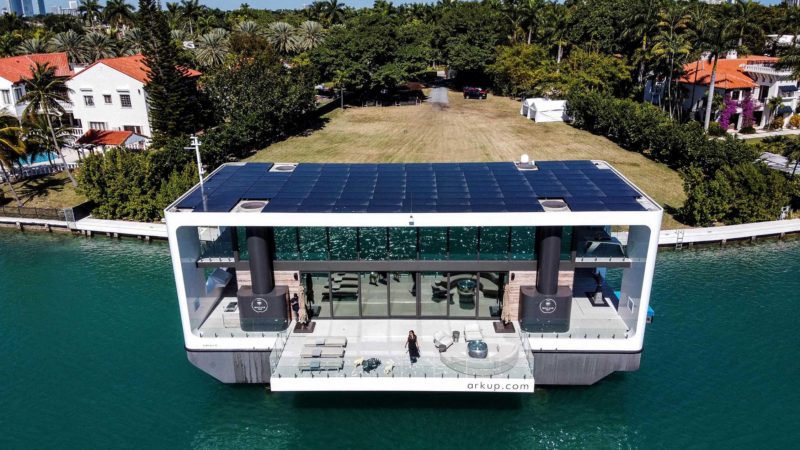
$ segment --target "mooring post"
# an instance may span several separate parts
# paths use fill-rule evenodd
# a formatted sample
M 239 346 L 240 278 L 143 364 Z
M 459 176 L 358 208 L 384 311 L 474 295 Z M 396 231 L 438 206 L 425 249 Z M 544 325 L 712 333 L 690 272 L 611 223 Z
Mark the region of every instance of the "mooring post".
M 23 230 L 23 226 L 21 222 L 16 222 L 16 228 L 21 231 Z

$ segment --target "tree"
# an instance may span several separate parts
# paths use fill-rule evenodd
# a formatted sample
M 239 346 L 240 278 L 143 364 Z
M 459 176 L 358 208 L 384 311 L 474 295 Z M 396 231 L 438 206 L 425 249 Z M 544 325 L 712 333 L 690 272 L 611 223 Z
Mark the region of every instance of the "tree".
M 139 0 L 139 28 L 144 36 L 143 52 L 148 78 L 145 88 L 148 94 L 150 121 L 156 143 L 168 137 L 174 137 L 196 131 L 201 125 L 201 118 L 197 108 L 198 101 L 196 93 L 194 80 L 187 76 L 186 70 L 178 66 L 177 48 L 171 42 L 169 28 L 163 15 L 153 0 Z
M 755 2 L 751 0 L 737 0 L 733 7 L 733 26 L 738 39 L 736 47 L 743 48 L 743 40 L 745 35 L 758 36 L 758 40 L 764 42 L 761 38 L 763 31 L 758 20 L 759 5 Z
M 295 35 L 295 29 L 289 24 L 285 22 L 277 22 L 270 24 L 267 34 L 268 40 L 275 50 L 279 53 L 285 55 L 294 52 L 297 47 L 297 41 Z
M 767 106 L 770 112 L 770 124 L 774 120 L 783 105 L 783 99 L 779 96 L 774 96 L 776 97 L 769 98 L 767 102 Z
M 344 4 L 339 2 L 338 0 L 325 0 L 322 2 L 324 13 L 323 17 L 329 26 L 335 24 L 342 23 L 344 20 Z
M 181 0 L 181 17 L 186 20 L 189 26 L 189 31 L 190 35 L 194 35 L 195 24 L 200 16 L 204 7 L 199 4 L 199 0 Z
M 88 61 L 93 62 L 102 59 L 115 57 L 114 41 L 107 35 L 101 32 L 91 32 L 84 38 L 84 53 Z
M 99 22 L 102 16 L 103 9 L 98 0 L 80 0 L 78 10 L 84 20 L 92 26 Z
M 49 42 L 47 38 L 32 37 L 34 38 L 27 39 L 21 42 L 16 48 L 15 53 L 20 54 L 25 54 L 46 53 L 48 48 Z
M 198 63 L 203 66 L 210 67 L 214 67 L 222 64 L 229 53 L 228 32 L 223 29 L 216 29 L 203 35 L 197 40 L 197 48 L 195 52 L 195 56 Z
M 296 40 L 297 48 L 304 51 L 307 51 L 315 48 L 323 43 L 325 39 L 325 31 L 319 22 L 311 21 L 304 21 L 296 30 Z
M 0 148 L 0 170 L 2 170 L 3 177 L 9 188 L 19 208 L 23 206 L 6 170 L 6 166 L 10 169 L 13 165 L 15 160 L 25 155 L 25 145 L 21 138 L 21 128 L 17 126 L 13 126 L 8 124 L 14 121 L 14 118 L 4 113 L 0 117 Z
M 53 124 L 54 129 L 51 133 L 50 126 L 44 114 L 35 114 L 37 115 L 25 117 L 23 123 L 23 137 L 26 143 L 26 155 L 30 158 L 35 158 L 40 155 L 46 155 L 50 164 L 53 165 L 52 154 L 52 139 L 51 134 L 55 137 L 59 148 L 62 148 L 71 143 L 76 139 L 71 132 L 71 127 L 59 124 Z
M 704 125 L 704 129 L 707 131 L 711 120 L 711 114 L 713 105 L 714 93 L 718 60 L 721 53 L 726 52 L 733 45 L 735 37 L 731 33 L 731 24 L 723 19 L 723 22 L 716 21 L 709 25 L 709 29 L 707 34 L 708 38 L 704 43 L 705 49 L 709 51 L 709 60 L 712 64 L 711 77 L 708 92 Z
M 125 36 L 126 27 L 132 25 L 134 21 L 134 8 L 124 0 L 107 0 L 104 11 L 104 15 L 107 22 L 112 25 L 122 29 L 122 35 Z
M 794 179 L 799 165 L 800 165 L 800 137 L 796 137 L 787 140 L 784 144 L 783 147 L 782 155 L 787 158 L 787 167 L 793 162 L 793 167 L 791 175 L 791 179 Z
M 72 30 L 67 30 L 67 31 L 56 34 L 49 43 L 51 51 L 67 53 L 69 60 L 74 63 L 80 63 L 85 62 L 86 58 L 85 37 Z
M 73 186 L 77 188 L 78 184 L 67 164 L 62 149 L 59 145 L 52 119 L 52 115 L 61 115 L 66 113 L 63 105 L 72 105 L 68 95 L 71 91 L 67 86 L 65 77 L 56 76 L 55 68 L 46 63 L 42 64 L 37 62 L 32 69 L 30 78 L 23 79 L 26 93 L 19 99 L 18 104 L 27 104 L 24 111 L 24 116 L 32 116 L 39 113 L 43 114 L 46 118 L 52 141 L 53 148 L 59 156 Z
M 691 19 L 682 6 L 674 6 L 660 12 L 659 16 L 660 20 L 658 24 L 660 31 L 655 37 L 652 52 L 656 58 L 661 59 L 666 69 L 668 111 L 671 118 L 677 106 L 673 96 L 672 85 L 673 78 L 683 66 L 683 61 L 690 51 L 691 47 L 685 33 Z

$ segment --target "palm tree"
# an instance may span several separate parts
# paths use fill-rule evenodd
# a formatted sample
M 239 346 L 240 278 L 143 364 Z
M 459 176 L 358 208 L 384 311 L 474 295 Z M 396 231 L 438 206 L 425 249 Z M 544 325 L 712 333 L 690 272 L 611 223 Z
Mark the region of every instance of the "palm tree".
M 704 125 L 704 129 L 707 130 L 710 124 L 713 105 L 714 91 L 718 61 L 720 54 L 730 49 L 735 42 L 735 37 L 731 33 L 730 22 L 723 20 L 723 22 L 715 21 L 709 25 L 709 29 L 706 34 L 707 38 L 704 40 L 705 48 L 709 53 L 709 60 L 712 64 L 711 77 L 708 92 L 705 116 Z
M 46 38 L 32 37 L 34 38 L 27 39 L 20 43 L 16 48 L 16 54 L 25 54 L 46 53 L 48 49 L 48 39 Z
M 326 6 L 325 2 L 321 1 L 314 1 L 309 5 L 304 8 L 303 13 L 307 20 L 318 21 L 325 19 L 325 14 Z
M 129 29 L 122 42 L 123 49 L 125 50 L 121 53 L 128 55 L 133 55 L 142 53 L 144 47 L 145 35 L 140 29 L 136 28 Z
M 527 44 L 531 44 L 533 38 L 538 32 L 538 30 L 541 25 L 542 17 L 542 13 L 544 5 L 544 0 L 523 0 L 521 7 L 522 24 L 527 28 Z
M 203 7 L 199 4 L 199 0 L 181 0 L 181 8 L 182 10 L 181 17 L 186 20 L 189 26 L 189 31 L 190 35 L 194 35 L 194 26 L 201 14 Z
M 49 125 L 46 117 L 42 114 L 37 114 L 31 117 L 25 117 L 23 124 L 23 135 L 26 145 L 26 155 L 31 158 L 35 158 L 38 155 L 45 153 L 51 166 L 53 163 L 51 146 L 52 148 Z M 54 133 L 59 147 L 63 147 L 67 146 L 75 141 L 75 137 L 71 132 L 71 128 L 65 124 L 54 125 Z
M 800 137 L 796 137 L 789 140 L 785 143 L 783 153 L 782 151 L 783 156 L 787 158 L 787 167 L 793 160 L 794 166 L 791 175 L 791 179 L 794 179 L 795 175 L 800 164 Z
M 296 41 L 298 48 L 304 51 L 310 50 L 318 46 L 324 42 L 325 36 L 325 31 L 320 23 L 313 21 L 304 21 L 296 30 Z
M 645 79 L 650 39 L 658 30 L 660 5 L 662 4 L 662 0 L 647 0 L 633 4 L 638 8 L 630 15 L 622 36 L 641 39 L 641 45 L 640 49 L 636 51 L 635 56 L 639 61 L 639 68 L 637 80 L 640 85 L 644 83 Z
M 776 118 L 778 112 L 783 105 L 783 100 L 780 96 L 776 96 L 771 98 L 767 100 L 767 105 L 770 111 L 770 121 L 769 125 L 771 126 L 772 121 Z
M 660 12 L 658 25 L 661 31 L 655 38 L 652 53 L 656 58 L 663 59 L 666 66 L 667 78 L 667 98 L 670 117 L 674 115 L 674 104 L 672 92 L 672 81 L 674 75 L 682 65 L 683 58 L 690 53 L 691 47 L 685 33 L 691 19 L 682 6 L 674 6 Z
M 77 188 L 78 184 L 68 167 L 53 126 L 51 115 L 60 115 L 66 113 L 63 104 L 71 104 L 69 97 L 70 90 L 66 84 L 66 78 L 56 76 L 55 68 L 46 63 L 37 63 L 32 69 L 31 78 L 24 79 L 25 93 L 17 104 L 27 103 L 24 112 L 25 117 L 41 112 L 46 117 L 54 148 L 59 157 L 73 185 Z
M 741 48 L 743 44 L 743 38 L 745 34 L 755 35 L 758 41 L 763 41 L 760 36 L 763 32 L 759 15 L 759 5 L 755 2 L 751 0 L 737 0 L 733 7 L 734 13 L 733 25 L 738 35 L 737 47 Z
M 197 29 L 198 33 L 204 34 L 218 27 L 217 17 L 212 14 L 208 14 L 201 17 L 197 19 Z
M 342 23 L 344 19 L 344 4 L 339 2 L 338 0 L 323 0 L 324 10 L 324 17 L 328 24 L 331 25 L 335 24 Z
M 229 47 L 228 34 L 227 30 L 218 28 L 199 37 L 197 44 L 197 48 L 195 52 L 195 56 L 198 63 L 207 67 L 214 67 L 222 64 L 229 52 Z
M 234 26 L 234 32 L 240 33 L 251 36 L 261 36 L 263 33 L 261 28 L 259 24 L 251 20 L 245 20 L 240 22 Z
M 171 29 L 175 29 L 178 27 L 181 17 L 181 9 L 179 4 L 175 2 L 166 2 L 166 15 L 168 24 Z
M 67 54 L 70 60 L 74 63 L 84 62 L 86 57 L 84 37 L 73 30 L 67 30 L 67 31 L 56 34 L 50 42 L 49 45 L 51 51 L 68 53 Z
M 80 4 L 78 10 L 84 20 L 92 26 L 99 21 L 102 16 L 103 9 L 100 5 L 98 0 L 80 0 Z
M 122 35 L 125 36 L 127 26 L 134 24 L 134 8 L 124 0 L 108 0 L 105 7 L 104 14 L 107 22 L 110 24 L 122 29 Z
M 109 58 L 116 56 L 116 53 L 114 49 L 114 41 L 106 34 L 99 32 L 92 32 L 87 35 L 85 39 L 85 52 L 88 61 L 93 62 L 100 59 Z
M 5 33 L 7 34 L 0 35 L 0 57 L 7 57 L 15 55 L 17 52 L 18 41 L 16 37 L 9 33 Z
M 294 51 L 297 47 L 297 41 L 295 35 L 295 29 L 289 24 L 285 22 L 277 22 L 270 24 L 267 34 L 269 43 L 276 49 L 277 52 L 285 55 Z
M 25 156 L 25 145 L 21 138 L 21 128 L 17 126 L 9 125 L 15 121 L 15 118 L 4 112 L 0 112 L 0 122 L 4 123 L 0 127 L 0 169 L 7 184 L 19 208 L 23 206 L 6 170 L 6 167 L 11 168 L 16 160 L 20 157 Z

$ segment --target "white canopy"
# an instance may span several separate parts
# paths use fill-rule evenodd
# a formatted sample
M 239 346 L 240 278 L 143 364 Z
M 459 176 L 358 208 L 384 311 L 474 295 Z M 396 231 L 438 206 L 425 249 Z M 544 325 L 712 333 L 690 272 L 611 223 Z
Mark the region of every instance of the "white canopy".
M 520 114 L 537 122 L 563 122 L 566 118 L 566 100 L 554 100 L 543 98 L 530 98 L 523 100 Z

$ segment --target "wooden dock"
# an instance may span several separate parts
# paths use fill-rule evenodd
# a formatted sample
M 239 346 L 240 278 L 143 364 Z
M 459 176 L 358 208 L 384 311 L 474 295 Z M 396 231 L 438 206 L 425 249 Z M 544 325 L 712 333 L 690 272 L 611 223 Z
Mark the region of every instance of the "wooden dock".
M 746 240 L 755 241 L 759 238 L 768 237 L 776 237 L 781 238 L 789 234 L 800 233 L 800 218 L 790 220 L 784 220 L 725 226 L 666 230 L 662 230 L 659 237 L 659 246 L 680 248 L 684 245 L 707 244 L 719 243 L 723 245 L 730 241 L 741 241 Z M 627 232 L 619 232 L 614 234 L 623 244 L 627 243 Z
M 33 218 L 9 217 L 0 217 L 0 224 L 20 230 L 31 229 L 49 231 L 62 231 L 79 233 L 86 236 L 103 235 L 110 237 L 134 237 L 146 240 L 167 238 L 167 229 L 165 224 L 159 223 L 148 223 L 129 221 L 105 220 L 88 217 L 74 222 L 59 220 L 49 220 Z

